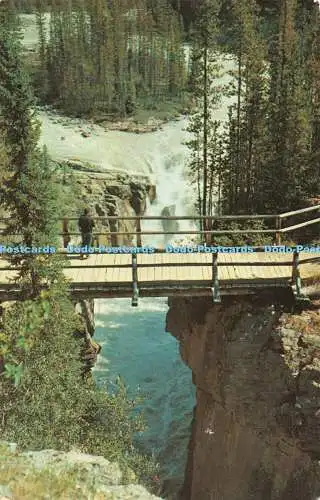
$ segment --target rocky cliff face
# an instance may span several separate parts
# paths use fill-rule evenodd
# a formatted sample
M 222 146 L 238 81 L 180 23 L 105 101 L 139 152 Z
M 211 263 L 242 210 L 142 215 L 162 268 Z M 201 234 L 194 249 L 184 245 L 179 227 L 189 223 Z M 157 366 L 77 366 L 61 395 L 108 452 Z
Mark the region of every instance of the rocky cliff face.
M 77 313 L 81 315 L 83 326 L 83 328 L 79 331 L 74 332 L 74 335 L 83 339 L 84 341 L 83 347 L 81 355 L 83 362 L 83 374 L 89 374 L 97 361 L 97 357 L 101 349 L 101 346 L 95 342 L 93 338 L 95 330 L 94 303 L 94 299 L 83 299 L 75 303 L 75 309 Z
M 224 299 L 223 305 L 213 305 L 210 299 L 171 299 L 167 320 L 167 330 L 180 341 L 181 356 L 193 372 L 193 381 L 197 389 L 197 403 L 194 414 L 186 475 L 182 499 L 189 500 L 316 500 L 320 493 L 320 304 L 315 302 L 312 309 L 299 314 L 284 313 L 280 307 L 243 300 Z
M 121 173 L 103 171 L 91 166 L 68 161 L 61 163 L 62 180 L 65 186 L 76 198 L 75 205 L 67 215 L 78 216 L 80 206 L 90 207 L 92 216 L 102 217 L 106 216 L 133 217 L 145 214 L 147 198 L 152 202 L 156 197 L 156 187 L 151 183 L 149 178 L 144 176 L 134 176 Z M 98 243 L 104 245 L 127 245 L 136 243 L 135 237 L 128 233 L 136 231 L 136 221 L 115 221 L 101 220 L 96 223 L 95 231 L 103 233 L 117 231 L 127 233 L 119 236 L 99 236 Z

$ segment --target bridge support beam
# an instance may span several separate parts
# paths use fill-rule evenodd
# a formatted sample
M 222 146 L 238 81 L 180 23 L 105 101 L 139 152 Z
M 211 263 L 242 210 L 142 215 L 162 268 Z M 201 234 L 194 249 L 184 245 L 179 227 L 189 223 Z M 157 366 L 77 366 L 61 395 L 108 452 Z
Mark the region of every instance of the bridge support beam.
M 297 296 L 301 296 L 301 280 L 299 266 L 299 254 L 296 250 L 293 255 L 292 274 L 292 284 L 296 286 L 296 294 Z
M 294 293 L 296 306 L 301 307 L 308 306 L 311 302 L 311 300 L 306 296 L 302 293 L 302 285 L 300 272 L 299 265 L 299 252 L 295 251 L 293 255 L 292 276 L 292 285 L 295 286 L 295 291 Z
M 213 302 L 216 303 L 221 303 L 221 299 L 219 286 L 218 273 L 218 266 L 217 262 L 218 258 L 218 254 L 213 252 L 212 257 L 212 286 L 211 291 L 212 289 Z
M 139 292 L 138 285 L 137 262 L 137 256 L 136 254 L 132 254 L 132 279 L 133 283 L 132 285 L 133 287 L 132 304 L 133 307 L 137 307 L 138 305 Z

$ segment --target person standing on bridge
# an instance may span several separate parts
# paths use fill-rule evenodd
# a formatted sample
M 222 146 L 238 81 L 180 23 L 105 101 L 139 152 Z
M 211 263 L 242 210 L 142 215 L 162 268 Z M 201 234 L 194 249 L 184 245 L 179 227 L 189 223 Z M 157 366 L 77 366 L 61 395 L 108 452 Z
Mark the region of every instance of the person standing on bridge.
M 92 231 L 95 226 L 94 220 L 92 218 L 89 213 L 89 209 L 85 207 L 83 214 L 79 217 L 78 224 L 81 233 L 82 239 L 82 246 L 91 246 L 92 240 Z M 81 259 L 85 258 L 85 254 L 81 254 Z M 88 254 L 86 256 L 88 259 Z
M 62 230 L 63 242 L 64 248 L 67 248 L 71 240 L 70 234 L 69 231 L 69 222 L 67 217 L 64 217 L 62 226 L 63 226 Z

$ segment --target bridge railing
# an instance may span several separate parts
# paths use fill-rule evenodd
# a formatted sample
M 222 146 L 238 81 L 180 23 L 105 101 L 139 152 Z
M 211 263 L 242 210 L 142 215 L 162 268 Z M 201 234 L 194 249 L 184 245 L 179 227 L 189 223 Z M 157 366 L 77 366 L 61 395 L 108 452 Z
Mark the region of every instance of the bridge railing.
M 302 228 L 320 223 L 320 204 L 310 207 L 285 213 L 277 214 L 259 214 L 237 215 L 211 216 L 98 216 L 93 216 L 92 219 L 103 223 L 104 221 L 108 223 L 111 230 L 103 231 L 93 231 L 92 235 L 98 243 L 101 236 L 111 239 L 111 245 L 119 245 L 119 239 L 127 238 L 128 242 L 125 246 L 135 245 L 139 247 L 143 246 L 143 236 L 157 236 L 161 235 L 165 236 L 169 235 L 174 236 L 191 236 L 199 238 L 199 243 L 213 244 L 215 236 L 260 235 L 273 235 L 273 242 L 277 245 L 281 245 L 282 236 Z M 142 221 L 185 221 L 187 220 L 199 223 L 204 222 L 204 227 L 211 229 L 187 230 L 160 231 L 152 230 L 142 230 Z M 219 222 L 224 221 L 241 222 L 248 221 L 273 222 L 273 228 L 263 229 L 255 229 L 250 226 L 240 229 L 212 229 L 215 222 Z M 77 222 L 79 217 L 72 216 L 61 219 L 63 230 L 59 234 L 62 238 L 66 236 L 73 236 L 80 237 L 81 231 L 70 231 L 68 227 L 70 222 Z M 284 226 L 283 221 L 300 215 L 318 213 L 319 217 L 309 219 L 297 224 Z M 121 222 L 135 221 L 135 229 L 131 231 L 123 230 L 114 230 L 115 226 Z M 7 234 L 4 228 L 0 233 L 0 235 L 19 237 L 20 235 L 16 233 Z M 9 218 L 0 218 L 0 220 L 4 225 Z M 67 226 L 63 227 L 67 220 Z
M 189 236 L 198 237 L 200 241 L 209 244 L 213 242 L 214 236 L 228 236 L 246 235 L 250 234 L 254 235 L 273 235 L 273 240 L 276 245 L 281 245 L 282 235 L 320 222 L 320 217 L 307 220 L 298 224 L 290 225 L 283 227 L 283 221 L 291 217 L 312 212 L 320 214 L 320 205 L 316 205 L 308 208 L 280 214 L 259 214 L 237 215 L 213 216 L 133 216 L 129 217 L 109 216 L 92 217 L 97 221 L 107 221 L 112 224 L 128 221 L 136 221 L 136 227 L 134 231 L 121 231 L 93 232 L 94 237 L 104 236 L 110 237 L 117 244 L 117 237 L 134 236 L 138 247 L 143 245 L 143 236 L 164 236 L 168 235 L 175 236 Z M 204 227 L 212 229 L 160 231 L 150 230 L 142 230 L 142 221 L 161 221 L 192 221 L 201 224 L 203 221 Z M 269 222 L 274 222 L 274 227 L 266 229 L 255 229 L 250 226 L 240 229 L 213 229 L 214 222 L 241 222 L 250 221 Z M 70 236 L 79 236 L 81 232 L 69 232 Z M 77 221 L 78 217 L 70 217 L 68 221 Z M 63 237 L 63 232 L 59 234 Z
M 187 295 L 194 294 L 194 290 L 205 289 L 211 293 L 214 303 L 221 303 L 221 295 L 221 286 L 219 271 L 221 267 L 233 266 L 270 267 L 284 266 L 291 267 L 291 275 L 284 276 L 280 284 L 276 285 L 273 277 L 254 280 L 234 279 L 227 287 L 227 294 L 245 294 L 275 286 L 292 287 L 298 300 L 305 300 L 302 291 L 302 282 L 300 272 L 300 265 L 311 263 L 320 263 L 319 251 L 316 257 L 300 259 L 299 252 L 294 252 L 291 260 L 253 261 L 242 260 L 235 262 L 219 261 L 219 253 L 212 253 L 209 260 L 198 262 L 185 262 L 181 259 L 177 262 L 138 262 L 139 256 L 133 252 L 130 263 L 98 264 L 89 264 L 90 260 L 81 264 L 64 265 L 65 270 L 85 269 L 101 269 L 105 271 L 109 269 L 131 269 L 131 282 L 121 283 L 95 282 L 82 281 L 71 284 L 72 293 L 76 296 L 83 297 L 91 296 L 95 298 L 108 296 L 108 288 L 115 286 L 118 291 L 120 283 L 124 294 L 119 296 L 128 296 L 128 286 L 132 301 L 132 306 L 137 306 L 141 287 L 145 288 L 143 293 L 153 291 L 153 296 L 174 294 L 178 293 L 182 295 L 187 291 Z M 193 282 L 182 285 L 174 280 L 173 284 L 158 282 L 141 283 L 138 272 L 140 269 L 160 267 L 168 268 L 177 267 L 211 267 L 211 277 Z M 11 283 L 1 284 L 1 273 L 8 271 L 19 271 L 20 267 L 5 266 L 0 268 L 0 297 L 4 300 L 19 300 L 19 286 L 17 286 L 15 278 L 10 279 Z M 263 249 L 255 247 L 255 251 L 263 251 Z M 225 282 L 222 287 L 226 288 Z
M 112 216 L 92 217 L 97 221 L 107 221 L 110 228 L 114 229 L 114 225 L 122 221 L 135 221 L 135 231 L 100 231 L 92 233 L 95 237 L 104 236 L 111 238 L 111 242 L 119 246 L 118 237 L 135 237 L 136 245 L 141 247 L 143 243 L 143 236 L 164 235 L 194 235 L 208 243 L 212 243 L 213 237 L 217 235 L 240 235 L 247 234 L 273 235 L 275 244 L 280 246 L 282 235 L 309 226 L 320 223 L 320 205 L 303 209 L 276 215 L 237 215 L 215 216 L 138 216 L 124 217 Z M 204 220 L 206 229 L 216 221 L 266 221 L 274 223 L 274 228 L 262 229 L 253 229 L 250 225 L 242 229 L 213 229 L 180 231 L 182 230 L 168 231 L 143 231 L 141 223 L 146 220 L 163 221 L 181 221 L 188 220 L 200 222 Z M 70 265 L 66 264 L 64 269 L 88 268 L 88 269 L 131 268 L 132 272 L 132 305 L 136 306 L 138 302 L 139 291 L 138 268 L 156 267 L 154 263 L 138 263 L 137 255 L 133 253 L 131 257 L 131 263 L 125 264 L 91 264 L 87 262 L 80 265 L 74 264 Z M 300 265 L 305 263 L 319 261 L 319 256 L 300 261 L 298 252 L 294 252 L 293 257 L 290 261 L 276 261 L 250 262 L 242 261 L 231 264 L 237 266 L 292 266 L 291 284 L 295 286 L 297 297 L 301 296 L 301 288 Z M 183 262 L 182 258 L 178 263 L 156 263 L 157 267 L 211 266 L 211 275 L 210 286 L 214 302 L 220 302 L 220 292 L 218 267 L 231 265 L 230 263 L 218 261 L 218 253 L 212 253 L 212 258 L 205 262 Z M 300 222 L 283 226 L 283 221 L 294 217 L 312 213 L 316 215 L 314 218 Z M 14 283 L 1 286 L 8 292 L 8 296 L 18 293 Z M 80 231 L 70 233 L 65 225 L 60 236 L 80 236 Z M 1 272 L 17 270 L 17 267 L 5 266 L 0 268 Z M 79 217 L 70 217 L 67 222 L 77 221 Z M 257 253 L 265 248 L 255 246 L 254 249 Z M 19 234 L 9 235 L 4 232 L 6 237 L 11 236 L 19 237 Z M 58 253 L 66 254 L 66 250 L 61 249 Z M 155 252 L 163 252 L 166 250 L 158 248 Z M 88 283 L 85 283 L 85 291 L 88 292 Z M 254 286 L 266 286 L 262 283 Z M 98 284 L 92 283 L 92 288 Z

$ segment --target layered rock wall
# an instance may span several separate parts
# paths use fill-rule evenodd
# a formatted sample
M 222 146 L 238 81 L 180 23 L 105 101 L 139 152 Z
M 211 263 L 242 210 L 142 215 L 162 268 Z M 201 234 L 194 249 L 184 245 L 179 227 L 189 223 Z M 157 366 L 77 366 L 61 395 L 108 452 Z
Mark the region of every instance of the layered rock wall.
M 306 311 L 299 315 L 284 313 L 280 307 L 258 303 L 248 300 L 224 300 L 222 305 L 213 305 L 210 298 L 190 299 L 171 299 L 167 320 L 167 330 L 179 340 L 181 356 L 193 372 L 193 381 L 197 389 L 197 403 L 194 414 L 184 488 L 181 498 L 188 500 L 315 500 L 320 494 L 319 460 L 320 456 L 320 324 L 319 305 L 314 304 L 314 310 Z
M 86 206 L 90 208 L 92 216 L 105 217 L 111 216 L 128 217 L 132 217 L 144 215 L 148 197 L 151 202 L 155 200 L 156 196 L 156 189 L 148 177 L 142 176 L 132 176 L 110 172 L 94 171 L 88 167 L 68 162 L 65 162 L 65 166 L 69 169 L 68 173 L 63 174 L 63 181 L 73 192 L 75 197 L 79 197 L 78 206 L 70 213 L 65 216 L 79 216 L 80 207 Z M 97 243 L 104 245 L 124 245 L 137 244 L 134 235 L 130 234 L 136 230 L 136 221 L 132 220 L 126 221 L 99 220 L 96 224 L 95 230 L 97 233 L 122 232 L 127 234 L 121 235 L 99 236 Z M 72 173 L 69 172 L 71 167 Z M 76 226 L 74 229 L 78 230 Z

